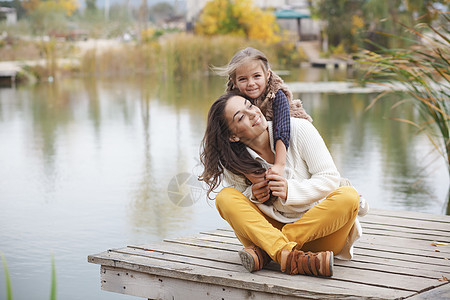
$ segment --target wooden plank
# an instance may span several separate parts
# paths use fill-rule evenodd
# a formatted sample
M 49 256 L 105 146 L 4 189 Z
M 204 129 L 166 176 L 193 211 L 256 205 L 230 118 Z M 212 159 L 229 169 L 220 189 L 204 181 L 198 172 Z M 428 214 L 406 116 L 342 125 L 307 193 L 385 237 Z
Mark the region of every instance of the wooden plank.
M 236 252 L 222 251 L 218 249 L 204 251 L 207 249 L 200 250 L 200 247 L 194 247 L 186 245 L 179 246 L 171 245 L 173 251 L 169 251 L 165 244 L 163 245 L 150 245 L 152 249 L 151 251 L 144 250 L 141 248 L 129 247 L 113 250 L 114 252 L 163 260 L 164 261 L 168 261 L 184 263 L 211 268 L 240 272 L 244 272 L 245 268 L 240 264 L 239 257 Z
M 368 270 L 377 271 L 383 273 L 391 273 L 403 275 L 407 276 L 420 277 L 431 279 L 435 280 L 441 278 L 443 273 L 438 271 L 434 269 L 425 269 L 411 268 L 409 264 L 405 263 L 394 264 L 391 260 L 387 263 L 383 264 L 376 261 L 371 261 L 371 258 L 365 258 L 361 260 L 354 259 L 350 261 L 339 260 L 335 260 L 335 266 L 341 266 L 348 267 L 354 269 Z
M 377 209 L 370 209 L 369 215 L 376 215 L 380 216 L 396 218 L 407 219 L 421 220 L 430 222 L 449 223 L 450 225 L 450 216 L 425 213 L 410 211 L 397 211 Z
M 450 283 L 446 283 L 446 284 L 436 288 L 434 288 L 425 292 L 417 294 L 407 299 L 414 300 L 429 300 L 446 299 L 450 299 Z
M 218 242 L 214 241 L 203 240 L 194 238 L 184 238 L 180 239 L 167 239 L 163 241 L 170 243 L 189 245 L 204 247 L 214 249 L 220 249 L 237 252 L 243 248 L 243 247 L 244 246 L 235 244 Z
M 434 247 L 430 245 L 428 249 L 424 250 L 425 249 L 415 249 L 407 247 L 401 247 L 398 245 L 393 246 L 389 245 L 369 243 L 362 241 L 358 241 L 355 246 L 355 251 L 360 251 L 357 249 L 369 249 L 382 251 L 388 253 L 394 252 L 395 253 L 401 253 L 414 255 L 418 257 L 419 260 L 421 256 L 432 257 L 446 260 L 450 258 L 450 254 L 448 249 L 445 250 L 441 247 Z
M 431 245 L 434 241 L 425 241 L 406 239 L 408 238 L 386 236 L 378 235 L 373 235 L 363 234 L 361 238 L 358 241 L 356 245 L 360 242 L 367 243 L 374 245 L 384 245 L 401 249 L 408 251 L 408 249 L 411 249 L 434 252 L 437 249 L 443 253 L 450 253 L 449 247 L 450 245 L 444 246 L 439 246 L 435 247 Z
M 443 232 L 421 230 L 408 228 L 403 228 L 395 229 L 390 226 L 384 226 L 376 224 L 363 224 L 363 234 L 376 235 L 385 235 L 389 236 L 409 238 L 413 239 L 431 241 L 437 241 L 446 243 L 450 243 L 450 235 L 444 235 Z
M 231 229 L 232 228 L 220 228 L 218 229 L 206 232 L 200 232 L 200 234 L 215 235 L 225 237 L 233 238 L 237 239 L 236 235 L 234 233 Z
M 392 253 L 388 254 L 381 251 L 374 250 L 370 249 L 358 249 L 358 251 L 355 251 L 355 256 L 358 255 L 366 257 L 367 256 L 383 258 L 390 260 L 397 260 L 412 264 L 418 268 L 422 268 L 430 270 L 437 270 L 443 272 L 449 272 L 450 270 L 449 261 L 442 259 L 438 259 L 423 257 L 419 258 L 413 255 L 406 254 Z
M 409 233 L 413 233 L 421 235 L 435 235 L 441 237 L 448 238 L 450 237 L 450 233 L 443 231 L 439 231 L 428 229 L 419 228 L 401 227 L 395 226 L 388 224 L 363 223 L 362 222 L 363 229 L 379 229 L 400 233 L 405 232 Z
M 410 246 L 408 247 L 400 247 L 405 240 L 403 239 L 385 239 L 383 235 L 381 237 L 368 234 L 364 231 L 361 239 L 356 242 L 355 247 L 384 249 L 388 251 L 395 251 L 395 250 L 416 255 L 420 255 L 445 258 L 450 258 L 450 244 L 446 245 L 439 245 L 433 246 L 431 240 L 423 242 L 423 241 L 413 243 L 415 247 L 419 247 L 421 249 L 416 249 Z M 226 242 L 238 245 L 240 245 L 240 243 L 233 233 L 221 230 L 216 230 L 209 232 L 203 232 L 198 235 L 201 239 L 206 239 L 200 235 L 209 236 L 211 240 Z M 393 244 L 387 244 L 387 242 L 395 243 Z
M 362 263 L 368 262 L 379 266 L 384 270 L 385 266 L 389 268 L 404 268 L 411 269 L 411 273 L 415 274 L 419 273 L 419 276 L 428 276 L 434 278 L 438 278 L 445 272 L 449 272 L 449 268 L 448 265 L 441 266 L 431 265 L 426 262 L 424 263 L 419 260 L 412 261 L 392 259 L 390 256 L 382 251 L 376 255 L 374 255 L 373 249 L 368 249 L 373 251 L 367 253 L 363 249 L 355 248 L 355 257 L 352 261 L 358 261 Z M 201 240 L 197 240 L 194 238 L 187 244 L 195 245 L 198 247 L 203 247 L 207 251 L 211 251 L 211 249 L 217 249 L 221 251 L 221 257 L 227 257 L 227 253 L 234 253 L 242 248 L 242 246 L 238 244 L 233 244 L 217 243 L 213 241 Z M 179 246 L 177 240 L 173 241 L 174 246 L 171 246 L 175 249 Z M 339 265 L 342 261 L 336 260 L 335 264 Z M 167 247 L 169 243 L 168 243 L 163 247 Z M 184 239 L 184 243 L 188 240 Z
M 380 224 L 389 224 L 395 226 L 406 228 L 418 228 L 434 230 L 443 232 L 444 234 L 450 232 L 450 223 L 425 220 L 417 219 L 411 219 L 395 217 L 384 216 L 374 215 L 369 213 L 369 214 L 359 220 L 363 224 L 367 223 Z
M 413 240 L 427 241 L 431 242 L 436 241 L 446 243 L 450 243 L 450 236 L 437 235 L 420 233 L 415 232 L 397 231 L 388 230 L 384 229 L 372 228 L 364 226 L 363 229 L 363 234 L 370 235 L 375 235 L 388 236 L 406 238 Z
M 388 273 L 384 271 L 381 273 L 376 270 L 367 268 L 365 269 L 361 269 L 357 272 L 354 272 L 354 269 L 342 267 L 337 263 L 334 269 L 334 275 L 333 279 L 362 283 L 370 282 L 375 285 L 391 288 L 392 287 L 412 291 L 419 291 L 430 286 L 436 286 L 440 284 L 437 280 L 421 277 L 419 278 L 414 275 L 417 273 L 412 271 L 407 274 Z M 218 243 L 211 241 L 207 241 L 194 238 L 192 239 L 183 239 L 183 243 L 187 243 L 191 245 L 195 244 L 198 245 L 206 245 L 210 246 L 215 244 L 216 249 L 220 247 L 217 244 L 225 246 L 229 249 L 234 249 L 235 251 L 242 248 L 242 245 L 237 249 L 235 245 Z
M 363 261 L 367 256 L 370 257 L 385 259 L 387 262 L 392 261 L 393 266 L 395 266 L 397 262 L 395 261 L 401 261 L 405 266 L 408 265 L 417 269 L 422 269 L 439 272 L 448 272 L 449 270 L 448 261 L 444 261 L 444 265 L 436 264 L 436 260 L 422 259 L 418 260 L 414 255 L 411 255 L 403 257 L 402 254 L 391 254 L 380 251 L 369 249 L 355 249 L 355 256 L 359 255 L 361 261 Z M 182 238 L 184 239 L 170 240 L 166 241 L 171 242 L 178 244 L 182 244 L 205 247 L 213 249 L 225 249 L 229 251 L 238 251 L 243 248 L 241 245 L 237 245 L 213 241 L 211 241 L 193 238 Z
M 439 259 L 444 259 L 450 257 L 450 245 L 434 247 L 435 246 L 431 246 L 431 242 L 427 243 L 422 243 L 422 249 L 416 249 L 409 247 L 404 247 L 401 243 L 404 239 L 396 239 L 394 246 L 387 244 L 382 243 L 366 242 L 362 242 L 358 241 L 355 246 L 355 249 L 361 248 L 364 249 L 375 249 L 383 251 L 387 253 L 401 253 L 434 258 Z M 193 239 L 206 240 L 222 243 L 227 243 L 240 246 L 242 244 L 237 240 L 239 239 L 228 236 L 223 236 L 216 234 L 201 233 L 201 234 L 194 236 Z M 440 264 L 447 265 L 447 261 L 441 261 Z M 440 252 L 436 252 L 437 249 Z
M 246 290 L 271 293 L 275 295 L 281 295 L 293 297 L 302 297 L 310 299 L 322 299 L 331 294 L 335 298 L 370 297 L 384 299 L 392 299 L 409 296 L 413 293 L 401 290 L 390 289 L 364 284 L 358 284 L 350 282 L 345 283 L 341 281 L 307 276 L 291 276 L 268 270 L 262 270 L 255 273 L 227 271 L 196 266 L 183 263 L 160 261 L 162 260 L 127 255 L 118 253 L 105 252 L 95 255 L 88 256 L 89 262 L 100 264 L 107 267 L 112 267 L 131 271 L 149 274 L 156 274 L 163 277 L 176 278 L 182 280 L 225 286 L 233 288 L 238 288 Z M 284 275 L 281 279 L 278 275 Z M 295 281 L 293 278 L 299 278 Z
M 351 261 L 352 262 L 358 262 L 370 264 L 378 264 L 382 269 L 385 265 L 392 270 L 396 270 L 399 268 L 406 268 L 411 270 L 410 272 L 414 274 L 424 275 L 431 272 L 431 278 L 440 278 L 444 274 L 449 272 L 449 268 L 442 266 L 432 266 L 418 262 L 411 262 L 386 258 L 385 257 L 369 256 L 362 254 L 356 253 Z
M 101 267 L 102 289 L 107 291 L 125 294 L 151 299 L 165 299 L 169 300 L 178 299 L 229 299 L 233 300 L 250 299 L 273 299 L 273 294 L 236 288 L 232 288 L 214 284 L 208 284 L 197 282 L 186 281 L 175 278 L 166 277 L 121 269 L 109 267 Z M 277 295 L 277 299 L 288 300 L 297 300 L 300 298 L 281 295 Z
M 165 244 L 146 246 L 152 248 L 146 248 L 142 246 L 129 246 L 127 252 L 135 251 L 136 255 L 161 256 L 162 253 L 164 258 L 170 257 L 169 255 L 178 255 L 181 257 L 194 257 L 204 259 L 203 266 L 217 267 L 224 269 L 231 269 L 245 272 L 245 270 L 241 265 L 240 260 L 236 252 L 232 251 L 226 251 L 219 249 L 204 248 L 195 246 L 183 245 L 182 246 L 171 243 L 163 243 Z M 394 265 L 386 263 L 380 263 L 380 261 L 370 262 L 366 260 L 358 261 L 353 260 L 349 261 L 335 260 L 335 266 L 348 267 L 354 269 L 370 270 L 375 271 L 393 273 L 417 277 L 422 277 L 432 279 L 437 279 L 441 278 L 443 273 L 433 268 L 431 270 L 425 269 L 421 265 L 413 269 L 408 262 L 398 265 Z M 280 268 L 273 266 L 268 269 L 277 270 Z M 139 252 L 145 249 L 151 249 L 151 251 Z M 235 265 L 228 265 L 224 263 L 233 264 Z M 124 250 L 120 249 L 118 251 L 122 252 Z

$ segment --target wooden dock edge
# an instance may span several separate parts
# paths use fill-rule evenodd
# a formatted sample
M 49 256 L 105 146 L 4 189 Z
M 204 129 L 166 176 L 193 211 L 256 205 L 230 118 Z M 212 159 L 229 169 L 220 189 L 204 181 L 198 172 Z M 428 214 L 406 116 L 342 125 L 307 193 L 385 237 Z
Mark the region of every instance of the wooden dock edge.
M 154 244 L 113 249 L 97 254 L 88 256 L 88 262 L 100 265 L 101 285 L 102 290 L 151 299 L 397 299 L 450 299 L 450 285 L 448 281 L 450 274 L 450 217 L 411 212 L 396 212 L 381 210 L 373 210 L 362 223 L 367 235 L 358 246 L 358 258 L 350 262 L 337 262 L 338 277 L 331 279 L 327 279 L 305 276 L 291 277 L 282 273 L 273 266 L 255 273 L 247 273 L 240 264 L 237 251 L 241 246 L 230 229 L 220 229 L 215 231 L 202 233 L 194 237 L 168 240 Z M 429 243 L 434 240 L 441 241 L 439 248 L 434 249 Z M 386 241 L 386 245 L 379 245 L 379 241 Z

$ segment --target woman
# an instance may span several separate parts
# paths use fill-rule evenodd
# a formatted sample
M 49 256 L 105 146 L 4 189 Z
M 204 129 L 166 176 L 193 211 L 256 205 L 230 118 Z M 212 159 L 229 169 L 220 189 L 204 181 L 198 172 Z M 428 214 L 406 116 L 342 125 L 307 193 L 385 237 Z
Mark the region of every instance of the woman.
M 227 186 L 216 195 L 216 206 L 220 214 L 230 225 L 245 248 L 239 252 L 243 265 L 251 272 L 262 269 L 271 259 L 279 263 L 282 271 L 291 274 L 303 274 L 321 276 L 332 276 L 334 253 L 339 258 L 352 259 L 352 246 L 361 233 L 361 228 L 356 218 L 359 207 L 359 196 L 355 189 L 349 186 L 339 187 L 341 179 L 330 154 L 320 135 L 311 123 L 305 119 L 291 118 L 291 144 L 287 153 L 284 177 L 268 172 L 275 159 L 272 123 L 267 121 L 259 109 L 244 97 L 235 93 L 227 93 L 219 98 L 210 108 L 207 127 L 203 141 L 201 159 L 205 169 L 199 179 L 208 183 L 209 188 L 208 195 L 222 183 Z M 252 173 L 251 182 L 243 175 Z

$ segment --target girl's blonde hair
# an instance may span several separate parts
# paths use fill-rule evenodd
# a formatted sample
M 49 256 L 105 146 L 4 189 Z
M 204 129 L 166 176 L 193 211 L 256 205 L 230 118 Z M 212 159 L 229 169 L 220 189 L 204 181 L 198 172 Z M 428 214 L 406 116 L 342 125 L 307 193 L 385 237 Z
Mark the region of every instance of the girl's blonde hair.
M 212 69 L 219 75 L 224 76 L 228 76 L 227 91 L 230 91 L 236 88 L 234 84 L 236 81 L 236 69 L 247 63 L 252 61 L 256 61 L 260 62 L 264 72 L 266 73 L 270 70 L 270 66 L 267 58 L 264 53 L 252 47 L 248 47 L 239 51 L 232 57 L 230 61 L 226 66 L 220 67 L 213 67 Z

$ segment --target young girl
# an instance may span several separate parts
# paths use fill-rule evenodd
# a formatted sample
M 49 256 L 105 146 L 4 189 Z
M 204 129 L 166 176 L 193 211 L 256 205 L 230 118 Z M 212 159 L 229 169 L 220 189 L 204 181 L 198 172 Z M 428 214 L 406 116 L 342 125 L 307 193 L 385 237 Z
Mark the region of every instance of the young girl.
M 215 68 L 216 72 L 223 76 L 228 76 L 227 91 L 233 91 L 238 90 L 244 95 L 252 100 L 253 104 L 259 107 L 264 115 L 268 120 L 273 121 L 274 126 L 273 133 L 275 144 L 275 162 L 268 172 L 274 174 L 283 175 L 285 165 L 287 148 L 289 147 L 290 127 L 290 116 L 307 119 L 312 122 L 311 118 L 305 111 L 300 100 L 292 100 L 292 94 L 284 83 L 282 79 L 271 70 L 267 57 L 260 51 L 254 48 L 248 47 L 236 53 L 226 67 Z M 254 183 L 257 178 L 254 174 L 245 174 L 248 179 Z

